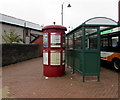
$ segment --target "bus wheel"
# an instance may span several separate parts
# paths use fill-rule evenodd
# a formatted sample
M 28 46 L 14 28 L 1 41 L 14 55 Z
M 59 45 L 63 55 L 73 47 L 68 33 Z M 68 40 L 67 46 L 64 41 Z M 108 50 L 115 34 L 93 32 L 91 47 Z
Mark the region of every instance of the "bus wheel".
M 115 59 L 113 62 L 113 67 L 114 65 L 115 70 L 118 70 L 116 71 L 120 70 L 120 60 L 119 59 Z

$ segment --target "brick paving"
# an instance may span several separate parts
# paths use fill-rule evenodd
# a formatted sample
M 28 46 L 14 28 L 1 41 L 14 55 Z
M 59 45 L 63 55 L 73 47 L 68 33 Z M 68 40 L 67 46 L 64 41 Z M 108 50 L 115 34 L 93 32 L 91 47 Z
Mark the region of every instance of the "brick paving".
M 102 68 L 101 69 L 101 73 L 100 82 L 95 81 L 98 79 L 95 77 L 86 77 L 87 81 L 83 83 L 82 80 L 81 74 L 78 73 L 72 74 L 72 69 L 70 68 L 66 68 L 66 73 L 64 76 L 60 77 L 54 77 L 46 79 L 45 78 L 43 75 L 42 56 L 41 58 L 37 58 L 30 60 L 18 63 L 3 67 L 2 72 L 2 81 L 3 97 L 8 96 L 6 97 L 21 98 L 118 98 L 118 73 L 108 69 Z

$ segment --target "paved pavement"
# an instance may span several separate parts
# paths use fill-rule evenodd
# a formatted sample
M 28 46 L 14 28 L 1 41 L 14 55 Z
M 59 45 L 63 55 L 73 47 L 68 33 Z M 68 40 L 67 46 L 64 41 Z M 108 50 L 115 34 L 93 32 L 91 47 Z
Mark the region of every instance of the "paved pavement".
M 2 72 L 2 81 L 3 97 L 22 98 L 118 98 L 118 73 L 114 72 L 114 71 L 103 68 L 101 68 L 101 76 L 100 80 L 102 81 L 98 82 L 95 80 L 98 78 L 94 77 L 87 77 L 87 81 L 83 83 L 81 79 L 82 79 L 81 75 L 79 73 L 71 74 L 72 69 L 70 68 L 66 68 L 66 73 L 64 76 L 60 77 L 54 77 L 46 79 L 45 78 L 43 75 L 43 69 L 42 62 L 42 58 L 36 58 L 34 59 L 7 66 L 3 67 Z

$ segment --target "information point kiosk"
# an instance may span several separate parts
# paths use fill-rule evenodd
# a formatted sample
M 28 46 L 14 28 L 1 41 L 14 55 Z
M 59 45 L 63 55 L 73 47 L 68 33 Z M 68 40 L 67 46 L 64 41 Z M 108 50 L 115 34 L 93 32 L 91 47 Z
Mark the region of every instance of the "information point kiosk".
M 65 51 L 65 31 L 67 30 L 66 27 L 59 25 L 51 25 L 43 27 L 42 32 L 43 30 L 43 70 L 44 76 L 51 77 L 58 77 L 64 75 L 65 71 L 65 53 L 64 55 Z

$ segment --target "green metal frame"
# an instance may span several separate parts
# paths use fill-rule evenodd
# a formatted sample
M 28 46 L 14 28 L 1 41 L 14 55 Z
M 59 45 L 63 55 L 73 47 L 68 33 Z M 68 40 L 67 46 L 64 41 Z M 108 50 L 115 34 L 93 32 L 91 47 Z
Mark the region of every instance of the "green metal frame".
M 83 83 L 85 80 L 85 76 L 97 76 L 97 80 L 100 81 L 100 32 L 104 30 L 107 30 L 108 28 L 112 28 L 120 26 L 115 21 L 109 18 L 103 17 L 96 17 L 94 18 L 92 18 L 86 21 L 81 25 L 71 31 L 66 35 L 67 39 L 68 39 L 70 35 L 73 35 L 73 49 L 71 49 L 67 48 L 66 51 L 66 56 L 67 62 L 66 60 L 67 66 L 69 66 L 73 68 L 73 74 L 76 71 L 82 74 L 82 79 Z M 97 49 L 86 49 L 85 44 L 86 38 L 89 36 L 87 35 L 86 34 L 86 29 L 96 29 L 96 32 L 90 34 L 90 36 L 97 35 Z M 112 21 L 116 24 L 110 25 L 112 24 L 107 25 L 101 24 L 85 24 L 89 21 L 94 19 L 98 19 L 97 18 L 104 18 Z M 75 49 L 75 39 L 74 41 L 75 33 L 80 30 L 82 30 L 82 36 L 79 38 L 82 38 L 82 49 Z M 106 29 L 101 29 L 101 27 L 106 27 Z

